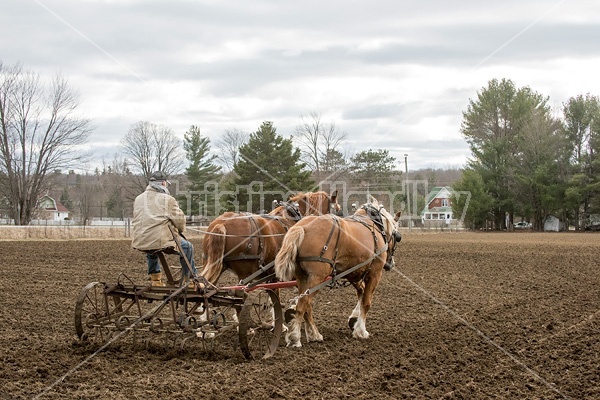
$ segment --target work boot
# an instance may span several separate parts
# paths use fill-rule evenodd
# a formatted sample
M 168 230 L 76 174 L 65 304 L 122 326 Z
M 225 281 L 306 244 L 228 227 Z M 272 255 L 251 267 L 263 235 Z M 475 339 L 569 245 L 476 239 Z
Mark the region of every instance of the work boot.
M 188 277 L 185 277 L 183 283 L 185 285 L 187 284 L 188 289 L 195 290 L 195 285 L 193 279 Z
M 151 286 L 165 286 L 161 279 L 162 277 L 162 273 L 160 272 L 156 272 L 158 273 L 152 273 L 150 274 Z

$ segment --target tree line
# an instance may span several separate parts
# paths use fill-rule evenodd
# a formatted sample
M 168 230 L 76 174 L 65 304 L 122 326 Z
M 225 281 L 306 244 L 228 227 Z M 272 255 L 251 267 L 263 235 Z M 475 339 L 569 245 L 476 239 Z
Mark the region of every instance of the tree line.
M 493 79 L 478 92 L 475 99 L 470 99 L 461 124 L 461 133 L 469 145 L 471 155 L 460 180 L 452 187 L 457 191 L 467 191 L 471 193 L 470 201 L 463 195 L 454 204 L 454 211 L 460 215 L 464 212 L 466 225 L 476 229 L 490 226 L 497 230 L 511 229 L 516 220 L 524 220 L 532 223 L 535 230 L 542 230 L 544 219 L 549 215 L 553 215 L 581 230 L 588 224 L 592 215 L 600 213 L 600 160 L 598 156 L 600 149 L 600 99 L 592 94 L 572 96 L 562 105 L 561 115 L 555 115 L 549 104 L 549 98 L 527 87 L 518 87 L 509 79 Z
M 213 143 L 201 131 L 199 124 L 191 124 L 182 139 L 169 128 L 149 121 L 139 121 L 132 124 L 121 140 L 121 152 L 90 174 L 75 172 L 91 155 L 80 150 L 92 131 L 91 121 L 77 115 L 78 97 L 61 75 L 46 83 L 34 72 L 24 69 L 21 64 L 7 65 L 0 62 L 0 217 L 12 219 L 16 225 L 27 224 L 36 217 L 38 199 L 48 192 L 60 193 L 60 201 L 77 214 L 83 223 L 98 217 L 123 218 L 131 215 L 131 201 L 145 188 L 152 171 L 162 170 L 178 181 L 175 191 L 182 207 L 188 214 L 213 216 L 226 210 L 258 212 L 270 210 L 272 200 L 283 200 L 275 193 L 314 190 L 331 190 L 324 182 L 343 182 L 348 190 L 363 193 L 371 191 L 402 192 L 403 173 L 397 168 L 398 162 L 386 149 L 368 149 L 350 155 L 342 147 L 348 135 L 332 122 L 324 122 L 317 111 L 302 115 L 293 132 L 281 136 L 273 121 L 264 121 L 253 133 L 235 129 L 225 130 Z M 572 97 L 564 103 L 559 115 L 549 106 L 549 98 L 527 87 L 518 87 L 509 79 L 493 79 L 470 100 L 464 113 L 460 131 L 470 147 L 471 156 L 458 181 L 449 182 L 457 192 L 469 192 L 471 197 L 459 196 L 453 204 L 455 215 L 465 215 L 465 226 L 476 229 L 491 226 L 496 229 L 508 229 L 519 220 L 531 221 L 536 229 L 541 229 L 545 216 L 553 214 L 581 229 L 600 211 L 599 159 L 600 99 L 589 94 Z M 431 187 L 438 185 L 433 171 L 411 175 L 412 180 L 426 180 Z M 418 191 L 417 204 L 410 205 L 414 216 L 424 207 L 427 193 Z M 405 196 L 390 198 L 394 210 L 404 210 Z M 258 189 L 267 194 L 258 199 L 255 188 L 248 186 L 253 182 L 261 182 Z
M 49 84 L 44 83 L 37 73 L 24 69 L 21 64 L 5 65 L 0 62 L 0 208 L 3 218 L 12 219 L 16 225 L 26 225 L 37 216 L 37 202 L 45 193 L 59 191 L 59 201 L 76 213 L 84 224 L 94 217 L 124 218 L 131 215 L 131 201 L 145 188 L 153 171 L 162 170 L 179 181 L 175 190 L 183 209 L 190 215 L 214 215 L 226 210 L 235 210 L 256 212 L 268 210 L 273 200 L 285 200 L 275 194 L 266 194 L 259 202 L 251 201 L 255 193 L 247 186 L 253 182 L 260 182 L 265 193 L 319 190 L 323 181 L 344 181 L 352 188 L 394 191 L 400 188 L 401 172 L 395 169 L 396 161 L 385 149 L 368 149 L 349 156 L 341 147 L 347 136 L 333 123 L 325 123 L 317 111 L 303 116 L 292 134 L 287 137 L 279 135 L 273 121 L 264 121 L 256 131 L 248 133 L 235 129 L 225 131 L 216 142 L 214 150 L 209 138 L 203 135 L 198 125 L 191 125 L 181 140 L 170 128 L 147 121 L 133 123 L 121 141 L 122 152 L 109 163 L 105 163 L 91 174 L 74 172 L 92 155 L 78 150 L 87 141 L 92 130 L 91 121 L 77 116 L 78 98 L 63 77 L 58 76 Z M 215 184 L 228 195 L 223 196 L 209 188 Z

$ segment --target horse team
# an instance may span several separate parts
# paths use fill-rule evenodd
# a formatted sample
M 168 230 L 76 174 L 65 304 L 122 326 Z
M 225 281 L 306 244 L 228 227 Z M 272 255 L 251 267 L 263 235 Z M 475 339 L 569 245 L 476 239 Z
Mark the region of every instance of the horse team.
M 384 269 L 388 270 L 394 267 L 394 249 L 400 238 L 397 228 L 397 218 L 384 209 L 373 197 L 352 215 L 345 218 L 338 217 L 340 207 L 337 201 L 337 191 L 329 195 L 323 191 L 298 194 L 281 204 L 268 214 L 259 214 L 227 212 L 214 220 L 205 232 L 202 246 L 203 266 L 201 273 L 210 283 L 216 284 L 223 272 L 230 269 L 241 281 L 254 279 L 290 281 L 295 279 L 299 294 L 285 338 L 288 346 L 301 347 L 301 328 L 305 323 L 306 341 L 322 341 L 323 339 L 314 322 L 312 310 L 313 298 L 317 291 L 331 280 L 343 278 L 352 284 L 356 290 L 358 301 L 348 320 L 353 337 L 363 339 L 370 337 L 366 327 L 366 316 L 370 308 L 374 292 L 381 278 Z

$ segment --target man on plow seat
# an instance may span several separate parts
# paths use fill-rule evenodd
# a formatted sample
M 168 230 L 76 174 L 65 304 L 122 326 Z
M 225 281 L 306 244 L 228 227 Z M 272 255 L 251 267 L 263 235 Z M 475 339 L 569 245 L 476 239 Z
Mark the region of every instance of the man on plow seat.
M 135 199 L 133 208 L 132 233 L 132 248 L 146 252 L 148 267 L 148 272 L 153 286 L 165 286 L 162 282 L 162 273 L 159 262 L 157 252 L 162 249 L 171 248 L 177 249 L 172 230 L 173 227 L 180 235 L 179 241 L 184 254 L 180 254 L 180 261 L 184 277 L 188 279 L 197 275 L 193 254 L 193 245 L 182 236 L 186 223 L 185 215 L 179 206 L 175 198 L 171 196 L 168 187 L 170 183 L 166 174 L 161 171 L 157 171 L 152 174 L 146 190 Z M 185 257 L 189 262 L 191 269 L 191 275 Z

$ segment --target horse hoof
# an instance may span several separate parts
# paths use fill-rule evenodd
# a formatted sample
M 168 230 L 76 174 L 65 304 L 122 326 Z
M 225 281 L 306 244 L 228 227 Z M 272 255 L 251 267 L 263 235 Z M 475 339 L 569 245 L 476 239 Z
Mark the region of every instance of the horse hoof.
M 289 308 L 291 309 L 287 309 L 284 314 L 285 323 L 288 324 L 291 322 L 296 313 L 296 311 L 297 310 Z
M 361 332 L 358 332 L 354 331 L 352 337 L 353 335 L 353 338 L 365 340 L 369 338 L 369 332 L 365 331 Z
M 351 317 L 350 319 L 349 317 L 348 324 L 350 329 L 353 330 L 355 325 L 357 321 L 357 318 L 355 317 Z

